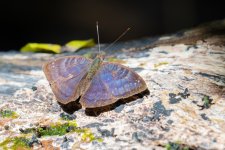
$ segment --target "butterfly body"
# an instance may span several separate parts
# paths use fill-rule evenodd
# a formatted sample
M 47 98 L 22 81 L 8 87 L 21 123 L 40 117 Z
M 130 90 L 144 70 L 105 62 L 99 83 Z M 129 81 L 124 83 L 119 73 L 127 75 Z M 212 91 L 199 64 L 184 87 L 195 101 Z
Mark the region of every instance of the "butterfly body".
M 43 70 L 47 79 L 49 82 L 53 92 L 60 103 L 65 104 L 77 100 L 80 96 L 80 102 L 83 108 L 92 108 L 105 106 L 113 103 L 120 99 L 126 98 L 139 93 L 147 89 L 145 81 L 135 72 L 129 68 L 120 64 L 116 63 L 103 62 L 103 56 L 99 55 L 93 60 L 89 59 L 79 56 L 68 56 L 62 57 L 46 63 L 43 67 Z
M 96 73 L 98 69 L 99 69 L 101 64 L 103 61 L 103 57 L 100 55 L 98 55 L 93 61 L 87 74 L 87 77 L 86 77 L 88 80 L 93 78 L 93 77 Z
M 86 75 L 84 75 L 84 76 L 80 82 L 80 94 L 79 94 L 80 96 L 84 94 L 87 89 L 88 89 L 93 78 L 100 67 L 100 66 L 103 61 L 103 57 L 100 55 L 98 55 L 93 61 L 90 66 L 88 71 Z

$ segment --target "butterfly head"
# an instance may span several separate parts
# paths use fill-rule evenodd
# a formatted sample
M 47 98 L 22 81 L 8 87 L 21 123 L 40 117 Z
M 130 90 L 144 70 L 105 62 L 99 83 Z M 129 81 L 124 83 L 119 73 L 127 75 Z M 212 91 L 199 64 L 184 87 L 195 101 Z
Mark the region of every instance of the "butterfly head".
M 101 61 L 104 61 L 105 57 L 105 55 L 103 54 L 99 54 L 95 57 Z

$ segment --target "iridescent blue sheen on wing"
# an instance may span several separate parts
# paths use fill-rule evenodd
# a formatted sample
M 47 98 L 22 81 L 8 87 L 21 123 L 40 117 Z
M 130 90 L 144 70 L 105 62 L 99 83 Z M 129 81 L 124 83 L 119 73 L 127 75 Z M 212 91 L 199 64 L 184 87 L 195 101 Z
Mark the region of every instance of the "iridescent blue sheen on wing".
M 133 94 L 135 90 L 144 86 L 146 87 L 145 83 L 141 77 L 133 71 L 130 69 L 124 66 L 118 64 L 110 63 L 106 63 L 102 66 L 101 70 L 101 74 L 100 75 L 102 80 L 108 88 L 110 92 L 114 97 L 119 98 L 123 98 L 128 96 L 126 95 L 130 95 Z
M 105 85 L 104 84 L 101 80 L 100 76 L 98 75 L 93 78 L 93 79 L 90 86 L 83 96 L 82 96 L 80 101 L 83 107 L 98 107 L 106 105 L 112 100 L 112 96 Z M 85 103 L 82 103 L 83 102 Z
M 45 64 L 43 67 L 44 72 L 52 88 L 52 90 L 56 97 L 58 101 L 65 104 L 75 100 L 80 96 L 80 92 L 77 92 L 79 84 L 81 80 L 87 73 L 89 68 L 92 61 L 88 59 L 82 57 L 76 56 L 68 56 L 70 57 L 65 57 L 54 60 Z
M 125 98 L 129 97 L 145 90 L 147 87 L 143 79 L 136 73 L 127 67 L 124 66 L 119 64 L 113 63 L 103 63 L 101 67 L 96 74 L 93 79 L 90 86 L 84 95 L 82 96 L 81 101 L 82 106 L 87 107 L 99 107 L 111 104 L 118 100 L 118 99 Z

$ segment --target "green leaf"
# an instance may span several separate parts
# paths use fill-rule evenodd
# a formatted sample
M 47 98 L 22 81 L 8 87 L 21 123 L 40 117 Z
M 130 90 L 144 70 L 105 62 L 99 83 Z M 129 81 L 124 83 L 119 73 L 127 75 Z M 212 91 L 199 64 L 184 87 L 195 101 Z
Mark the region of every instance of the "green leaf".
M 61 46 L 57 44 L 40 43 L 39 43 L 27 43 L 27 44 L 19 50 L 22 52 L 38 52 L 53 53 L 60 53 L 61 51 Z
M 95 45 L 95 43 L 93 39 L 88 39 L 90 40 L 74 40 L 69 42 L 65 44 L 66 46 L 67 47 L 72 50 L 75 51 L 82 48 L 91 47 Z

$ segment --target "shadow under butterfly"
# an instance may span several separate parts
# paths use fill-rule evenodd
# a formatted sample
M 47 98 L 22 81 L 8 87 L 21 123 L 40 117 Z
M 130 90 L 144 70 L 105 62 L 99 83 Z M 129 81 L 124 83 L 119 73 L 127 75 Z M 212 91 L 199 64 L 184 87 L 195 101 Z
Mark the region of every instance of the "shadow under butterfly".
M 70 114 L 77 110 L 81 108 L 85 108 L 87 115 L 97 116 L 102 112 L 113 109 L 119 105 L 128 102 L 132 101 L 136 99 L 145 95 L 149 94 L 145 81 L 135 72 L 129 68 L 120 64 L 116 63 L 107 62 L 103 62 L 104 56 L 99 54 L 94 60 L 90 59 L 80 56 L 67 56 L 56 59 L 46 63 L 43 66 L 43 70 L 47 79 L 49 82 L 52 90 L 58 102 L 61 106 L 64 111 Z

